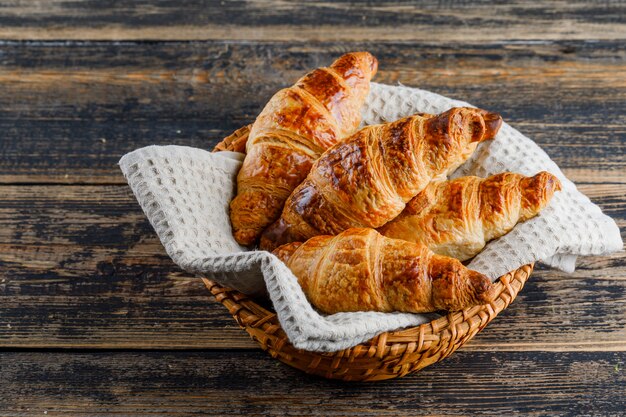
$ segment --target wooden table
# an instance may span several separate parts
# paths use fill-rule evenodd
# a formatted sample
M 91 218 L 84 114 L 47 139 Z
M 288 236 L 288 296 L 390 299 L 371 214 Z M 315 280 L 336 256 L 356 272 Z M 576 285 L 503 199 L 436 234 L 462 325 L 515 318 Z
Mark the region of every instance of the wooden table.
M 347 384 L 310 377 L 277 362 L 258 349 L 200 282 L 171 263 L 115 164 L 124 153 L 149 144 L 177 144 L 209 149 L 226 134 L 253 120 L 273 92 L 295 80 L 308 69 L 326 64 L 345 51 L 370 50 L 381 62 L 376 81 L 422 87 L 500 112 L 512 125 L 534 138 L 592 200 L 614 218 L 626 235 L 626 6 L 617 2 L 515 2 L 511 5 L 426 0 L 419 7 L 399 1 L 371 7 L 346 2 L 294 4 L 276 1 L 240 3 L 190 1 L 110 2 L 56 0 L 44 2 L 8 1 L 0 8 L 0 246 L 0 413 L 4 415 L 188 414 L 243 415 L 382 415 L 575 414 L 616 415 L 626 412 L 626 258 L 623 253 L 582 259 L 574 275 L 539 267 L 515 302 L 469 344 L 446 361 L 401 379 L 378 383 Z

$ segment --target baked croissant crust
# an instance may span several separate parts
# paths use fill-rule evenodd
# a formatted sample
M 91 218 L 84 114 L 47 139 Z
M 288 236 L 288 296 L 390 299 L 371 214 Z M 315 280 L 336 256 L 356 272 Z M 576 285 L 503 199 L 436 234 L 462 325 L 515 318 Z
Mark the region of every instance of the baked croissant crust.
M 408 201 L 425 188 L 433 178 L 445 173 L 469 157 L 468 149 L 474 143 L 493 138 L 503 121 L 499 115 L 474 108 L 454 108 L 439 115 L 418 114 L 385 124 L 368 126 L 326 151 L 314 165 L 306 179 L 298 186 L 287 200 L 280 219 L 265 231 L 261 240 L 261 248 L 271 250 L 280 245 L 294 241 L 304 241 L 314 236 L 324 234 L 333 235 L 352 227 L 378 228 L 400 214 Z
M 442 310 L 456 311 L 475 305 L 491 302 L 495 296 L 495 288 L 487 277 L 462 265 L 458 260 L 434 254 L 424 245 L 384 237 L 373 229 L 351 228 L 335 236 L 317 236 L 303 243 L 291 243 L 280 247 L 273 252 L 293 271 L 310 303 L 322 312 L 329 314 L 344 312 L 364 311 L 425 313 Z
M 254 243 L 265 228 L 278 218 L 287 197 L 306 176 L 312 164 L 326 149 L 355 131 L 361 120 L 360 110 L 369 91 L 370 80 L 377 70 L 377 60 L 369 52 L 356 52 L 343 55 L 327 68 L 319 68 L 307 74 L 290 87 L 280 91 L 272 97 L 254 123 L 250 131 L 246 145 L 247 154 L 237 179 L 237 195 L 230 205 L 230 215 L 234 237 L 240 244 L 247 245 Z
M 442 182 L 433 182 L 407 204 L 403 212 L 396 218 L 377 230 L 387 237 L 422 243 L 438 254 L 465 260 L 477 255 L 490 240 L 497 238 L 507 233 L 518 223 L 529 219 L 538 214 L 549 202 L 555 192 L 561 189 L 560 181 L 553 174 L 543 171 L 532 177 L 508 172 L 482 178 L 470 176 Z

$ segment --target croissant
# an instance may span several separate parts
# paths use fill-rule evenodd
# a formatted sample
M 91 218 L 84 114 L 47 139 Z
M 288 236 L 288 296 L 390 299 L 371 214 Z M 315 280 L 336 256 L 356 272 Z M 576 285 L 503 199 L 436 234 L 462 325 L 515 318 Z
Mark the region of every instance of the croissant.
M 469 157 L 468 149 L 475 143 L 493 138 L 503 121 L 499 115 L 474 108 L 454 108 L 439 115 L 418 114 L 387 124 L 368 126 L 326 151 L 314 165 L 306 179 L 298 186 L 287 200 L 280 219 L 265 231 L 261 240 L 261 249 L 271 250 L 280 245 L 294 241 L 303 241 L 320 234 L 334 235 L 351 227 L 363 227 L 378 228 L 400 214 L 409 200 L 425 188 L 433 178 L 445 173 Z
M 285 201 L 292 191 L 306 176 L 312 164 L 324 150 L 355 131 L 361 120 L 360 110 L 369 91 L 369 82 L 377 70 L 377 60 L 368 52 L 357 52 L 343 55 L 328 68 L 319 68 L 307 74 L 290 87 L 277 92 L 267 104 L 252 126 L 246 145 L 247 154 L 237 178 L 237 196 L 230 204 L 230 215 L 234 237 L 240 244 L 247 245 L 254 243 L 264 229 L 279 217 Z
M 335 236 L 317 236 L 303 243 L 291 243 L 277 248 L 274 252 L 293 272 L 310 302 L 319 310 L 329 314 L 354 311 L 404 312 L 421 313 L 441 310 L 456 311 L 475 305 L 491 302 L 495 296 L 495 288 L 487 277 L 462 265 L 458 260 L 434 254 L 424 245 L 384 237 L 373 229 L 351 228 Z
M 538 214 L 549 202 L 555 191 L 562 189 L 558 178 L 547 172 L 541 172 L 532 177 L 507 172 L 484 178 L 470 176 L 448 181 L 431 183 L 428 187 L 409 202 L 403 212 L 396 218 L 377 230 L 387 237 L 422 243 L 438 254 L 465 260 L 473 257 L 483 249 L 487 242 L 508 233 L 517 223 L 527 220 Z

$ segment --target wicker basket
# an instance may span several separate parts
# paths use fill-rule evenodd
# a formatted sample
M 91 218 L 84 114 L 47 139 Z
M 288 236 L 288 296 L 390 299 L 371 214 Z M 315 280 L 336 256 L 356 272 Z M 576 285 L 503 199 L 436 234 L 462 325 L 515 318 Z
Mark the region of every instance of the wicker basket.
M 266 351 L 273 357 L 304 372 L 328 378 L 349 381 L 372 381 L 389 379 L 406 375 L 446 358 L 472 338 L 513 301 L 532 272 L 533 265 L 526 265 L 501 277 L 495 284 L 498 295 L 492 303 L 473 307 L 456 312 L 419 326 L 396 331 L 382 333 L 369 341 L 348 349 L 331 353 L 312 352 L 295 348 L 289 341 L 279 322 L 275 313 L 261 306 L 240 292 L 224 287 L 211 280 L 203 278 L 204 283 L 217 300 L 223 304 L 241 327 Z M 236 131 L 216 146 L 215 151 L 226 150 L 244 152 L 249 125 Z

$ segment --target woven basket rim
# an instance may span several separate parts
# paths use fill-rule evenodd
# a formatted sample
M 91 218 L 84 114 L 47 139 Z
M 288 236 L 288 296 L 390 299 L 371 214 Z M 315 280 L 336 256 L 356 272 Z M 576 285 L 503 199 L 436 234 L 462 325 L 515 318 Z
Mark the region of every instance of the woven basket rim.
M 394 343 L 415 341 L 415 334 L 423 337 L 429 334 L 437 334 L 446 329 L 457 328 L 464 323 L 471 327 L 470 322 L 472 318 L 486 314 L 492 319 L 509 305 L 523 286 L 533 269 L 533 263 L 523 266 L 500 277 L 494 284 L 497 296 L 491 303 L 473 306 L 460 311 L 451 312 L 429 322 L 419 325 L 391 331 L 383 332 L 371 339 L 356 346 L 373 346 L 372 341 L 377 340 L 376 345 L 384 338 L 386 343 Z M 202 279 L 207 288 L 216 296 L 221 295 L 218 300 L 224 304 L 223 297 L 230 298 L 232 304 L 227 307 L 230 313 L 239 317 L 238 321 L 243 326 L 251 326 L 258 327 L 270 322 L 271 318 L 277 318 L 276 313 L 260 305 L 250 297 L 236 290 L 224 286 L 204 276 Z M 335 355 L 347 352 L 355 348 L 354 347 L 332 352 L 314 352 L 323 355 Z

